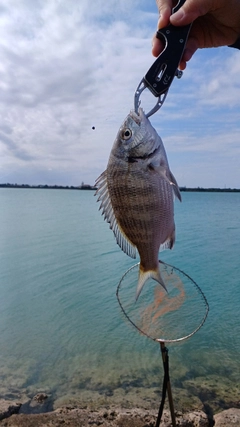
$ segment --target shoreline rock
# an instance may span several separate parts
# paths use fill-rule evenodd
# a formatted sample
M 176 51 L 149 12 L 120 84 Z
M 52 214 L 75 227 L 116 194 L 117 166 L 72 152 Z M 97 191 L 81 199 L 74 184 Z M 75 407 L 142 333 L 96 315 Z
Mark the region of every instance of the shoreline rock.
M 214 416 L 215 423 L 214 427 L 225 427 L 229 426 L 240 427 L 240 409 L 236 408 L 230 408 L 232 409 L 225 410 L 219 413 Z
M 70 405 L 66 405 L 50 412 L 26 414 L 27 413 L 19 413 L 22 404 L 0 399 L 0 427 L 58 427 L 62 425 L 73 427 L 101 426 L 102 427 L 155 427 L 157 416 L 157 410 L 148 410 L 137 408 L 128 409 L 117 407 L 101 408 L 96 410 L 89 408 L 81 408 L 77 406 Z M 216 427 L 240 427 L 240 409 L 234 408 L 220 412 L 214 416 L 214 422 L 208 419 L 207 415 L 203 411 L 199 410 L 186 413 L 176 412 L 176 421 L 178 427 L 210 427 L 214 425 Z M 165 409 L 161 423 L 161 427 L 172 427 L 171 417 L 169 411 Z M 30 402 L 34 401 L 39 403 L 40 407 L 47 399 L 46 395 L 42 400 L 35 397 Z
M 114 407 L 106 409 L 92 410 L 88 408 L 82 409 L 77 407 L 65 406 L 54 411 L 42 414 L 14 414 L 0 421 L 0 426 L 3 427 L 58 427 L 63 424 L 73 427 L 86 427 L 90 425 L 94 426 L 111 427 L 154 427 L 156 423 L 157 415 L 156 411 L 150 410 L 143 410 L 139 408 L 127 409 Z M 197 412 L 186 414 L 177 414 L 177 425 L 180 427 L 208 427 L 209 425 L 207 415 L 200 411 L 195 411 Z M 162 416 L 161 427 L 171 427 L 171 417 L 169 411 L 164 411 Z
M 9 401 L 4 399 L 0 399 L 0 421 L 11 416 L 11 415 L 16 414 L 19 412 L 21 405 L 21 403 L 17 403 L 12 401 Z

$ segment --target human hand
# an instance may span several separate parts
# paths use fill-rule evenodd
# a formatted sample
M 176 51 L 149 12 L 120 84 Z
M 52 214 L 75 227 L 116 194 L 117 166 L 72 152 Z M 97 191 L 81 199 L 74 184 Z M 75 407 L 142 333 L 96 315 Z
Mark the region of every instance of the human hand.
M 183 56 L 178 67 L 183 70 L 186 66 L 186 62 L 190 60 L 195 51 L 199 48 L 215 47 L 233 44 L 240 36 L 240 0 L 187 0 L 181 8 L 171 16 L 172 8 L 174 5 L 172 0 L 156 0 L 160 15 L 158 23 L 158 29 L 163 28 L 170 23 L 177 26 L 186 25 L 193 22 Z M 158 56 L 164 48 L 163 42 L 154 36 L 153 43 L 152 52 L 154 56 Z

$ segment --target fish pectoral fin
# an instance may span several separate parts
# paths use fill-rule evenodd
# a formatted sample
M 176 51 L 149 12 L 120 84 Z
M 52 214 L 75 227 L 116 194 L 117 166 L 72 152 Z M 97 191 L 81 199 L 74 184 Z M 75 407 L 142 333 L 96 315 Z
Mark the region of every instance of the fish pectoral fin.
M 123 231 L 118 223 L 114 213 L 111 200 L 108 189 L 107 180 L 107 171 L 104 171 L 99 177 L 96 181 L 97 190 L 95 195 L 98 195 L 98 199 L 101 203 L 99 209 L 102 210 L 102 214 L 104 215 L 104 219 L 110 224 L 110 228 L 113 232 L 115 236 L 117 242 L 121 249 L 129 256 L 136 259 L 136 247 L 132 243 L 127 237 Z
M 170 170 L 169 172 L 171 185 L 173 186 L 173 190 L 175 195 L 179 200 L 181 202 L 182 200 L 180 191 L 176 180 L 174 176 Z
M 174 176 L 170 170 L 164 166 L 159 165 L 157 166 L 152 163 L 150 163 L 149 167 L 158 172 L 162 177 L 168 181 L 171 186 L 172 184 L 173 191 L 175 195 L 180 201 L 182 200 L 179 188 L 176 180 Z
M 157 270 L 152 270 L 144 271 L 140 264 L 138 281 L 136 293 L 136 302 L 138 298 L 143 288 L 143 287 L 149 278 L 151 278 L 158 282 L 164 289 L 167 293 L 168 292 L 163 280 L 161 276 L 159 268 L 155 269 Z

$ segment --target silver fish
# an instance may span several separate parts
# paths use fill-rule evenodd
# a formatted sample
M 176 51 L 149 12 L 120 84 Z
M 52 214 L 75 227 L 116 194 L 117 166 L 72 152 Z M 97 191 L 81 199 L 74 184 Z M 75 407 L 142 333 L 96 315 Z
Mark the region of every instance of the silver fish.
M 120 128 L 110 154 L 107 168 L 96 181 L 98 198 L 101 203 L 99 208 L 112 229 L 118 244 L 125 253 L 134 258 L 136 257 L 136 247 L 140 256 L 140 267 L 136 295 L 137 300 L 146 281 L 151 277 L 167 289 L 160 274 L 158 257 L 159 249 L 172 248 L 175 240 L 174 207 L 173 209 L 174 193 L 181 202 L 181 197 L 178 185 L 170 170 L 165 150 L 162 141 L 141 108 L 138 113 L 131 111 Z

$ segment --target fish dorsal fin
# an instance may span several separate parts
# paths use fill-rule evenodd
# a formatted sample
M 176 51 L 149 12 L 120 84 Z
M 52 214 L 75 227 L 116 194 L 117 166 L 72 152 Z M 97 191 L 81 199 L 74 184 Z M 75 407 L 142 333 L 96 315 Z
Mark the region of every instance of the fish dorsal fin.
M 110 228 L 113 232 L 115 236 L 117 242 L 121 249 L 129 256 L 136 259 L 136 248 L 130 241 L 125 234 L 121 227 L 118 223 L 114 213 L 109 193 L 107 181 L 107 171 L 105 171 L 97 178 L 96 183 L 97 189 L 95 195 L 98 195 L 98 199 L 101 203 L 99 209 L 102 210 L 102 215 L 104 215 L 104 219 L 110 224 Z

